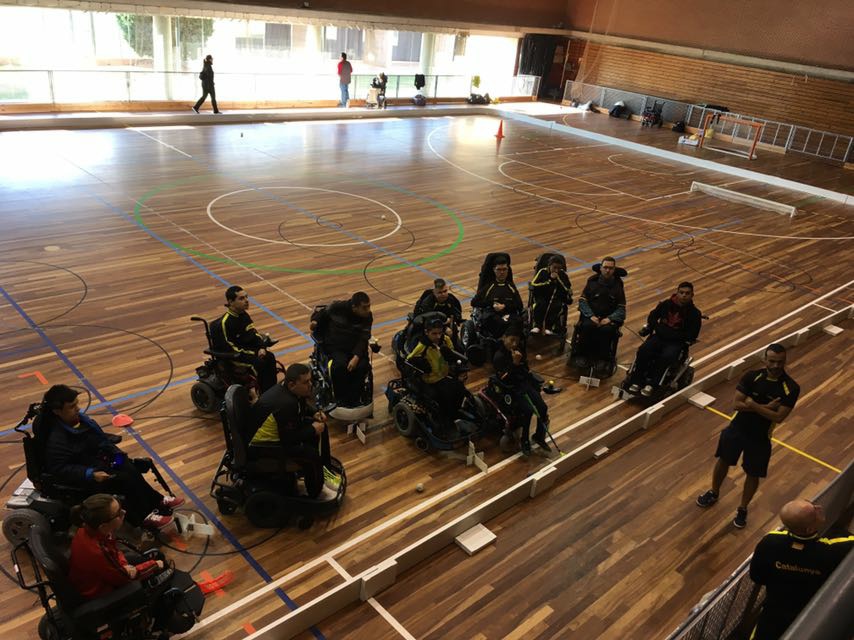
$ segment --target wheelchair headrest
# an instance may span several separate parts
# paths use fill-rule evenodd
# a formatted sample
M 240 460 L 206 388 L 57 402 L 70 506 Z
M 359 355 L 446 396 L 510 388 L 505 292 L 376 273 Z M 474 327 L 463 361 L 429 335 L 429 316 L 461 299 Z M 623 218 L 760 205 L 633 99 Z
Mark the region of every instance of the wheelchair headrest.
M 627 270 L 621 267 L 616 267 L 615 272 L 615 276 L 619 278 L 623 278 L 627 276 Z M 590 268 L 594 273 L 599 274 L 601 271 L 601 263 L 596 263 Z
M 494 268 L 499 259 L 508 264 L 508 274 L 507 281 L 513 284 L 513 277 L 512 266 L 509 254 L 504 252 L 497 252 L 487 254 L 481 267 L 479 275 L 478 286 L 479 290 L 495 281 Z
M 59 551 L 54 544 L 50 528 L 37 523 L 30 528 L 28 546 L 34 559 L 43 570 L 62 608 L 69 612 L 82 603 L 83 599 L 71 585 L 67 577 L 69 566 L 67 559 Z
M 248 390 L 242 385 L 233 384 L 227 389 L 224 401 L 226 426 L 231 437 L 234 460 L 239 467 L 245 464 L 247 456 L 248 438 L 251 416 L 251 409 Z
M 437 326 L 444 326 L 448 319 L 447 315 L 441 312 L 435 311 L 432 312 L 428 312 L 415 317 L 412 322 L 412 327 L 409 333 L 416 332 L 421 333 L 427 329 Z
M 536 259 L 534 271 L 535 273 L 542 269 L 547 268 L 551 259 L 556 256 L 561 262 L 561 268 L 565 271 L 567 267 L 565 258 L 561 254 L 555 253 L 547 252 L 542 254 Z

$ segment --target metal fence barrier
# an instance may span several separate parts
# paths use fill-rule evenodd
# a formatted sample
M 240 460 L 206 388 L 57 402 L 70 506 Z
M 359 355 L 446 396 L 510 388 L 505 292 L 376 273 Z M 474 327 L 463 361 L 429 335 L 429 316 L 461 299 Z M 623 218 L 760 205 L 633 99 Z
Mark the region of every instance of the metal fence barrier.
M 775 147 L 784 152 L 799 153 L 838 163 L 854 161 L 854 137 L 756 117 L 744 114 L 728 112 L 727 116 L 764 124 L 759 141 L 761 145 Z M 707 113 L 724 113 L 718 110 L 665 98 L 591 84 L 567 81 L 563 99 L 566 103 L 576 99 L 580 103 L 592 102 L 609 110 L 621 99 L 631 112 L 638 115 L 657 101 L 664 103 L 662 117 L 667 122 L 684 121 L 687 127 L 701 128 Z M 744 131 L 734 131 L 734 138 L 746 137 L 751 127 L 744 127 Z

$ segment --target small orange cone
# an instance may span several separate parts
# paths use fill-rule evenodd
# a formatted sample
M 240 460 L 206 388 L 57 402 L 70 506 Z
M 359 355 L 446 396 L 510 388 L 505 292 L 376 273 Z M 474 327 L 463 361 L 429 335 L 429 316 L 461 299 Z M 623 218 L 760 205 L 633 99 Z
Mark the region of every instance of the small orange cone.
M 501 120 L 499 124 L 499 127 L 497 133 L 495 136 L 499 141 L 505 137 L 503 133 L 503 120 Z

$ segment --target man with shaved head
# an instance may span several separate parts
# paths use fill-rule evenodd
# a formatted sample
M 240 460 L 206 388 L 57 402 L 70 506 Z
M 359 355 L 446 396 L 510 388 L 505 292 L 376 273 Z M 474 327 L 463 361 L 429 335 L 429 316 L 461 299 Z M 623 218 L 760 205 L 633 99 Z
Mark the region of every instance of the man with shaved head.
M 782 636 L 801 611 L 854 545 L 854 536 L 840 537 L 820 537 L 824 530 L 825 519 L 822 507 L 804 499 L 796 499 L 785 504 L 780 514 L 785 529 L 770 532 L 758 544 L 751 560 L 750 575 L 755 582 L 766 586 L 766 597 L 752 640 L 774 640 Z

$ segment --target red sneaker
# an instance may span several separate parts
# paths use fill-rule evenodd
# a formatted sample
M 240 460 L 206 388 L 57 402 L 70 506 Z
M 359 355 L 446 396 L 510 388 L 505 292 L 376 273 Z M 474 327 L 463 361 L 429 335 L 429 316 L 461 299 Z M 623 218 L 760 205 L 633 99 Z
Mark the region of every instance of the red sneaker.
M 174 520 L 172 516 L 165 516 L 152 513 L 144 519 L 142 524 L 143 528 L 156 530 L 161 529 L 171 524 Z
M 178 507 L 185 503 L 185 499 L 181 497 L 173 496 L 165 496 L 162 500 L 160 506 L 167 509 L 173 510 Z

